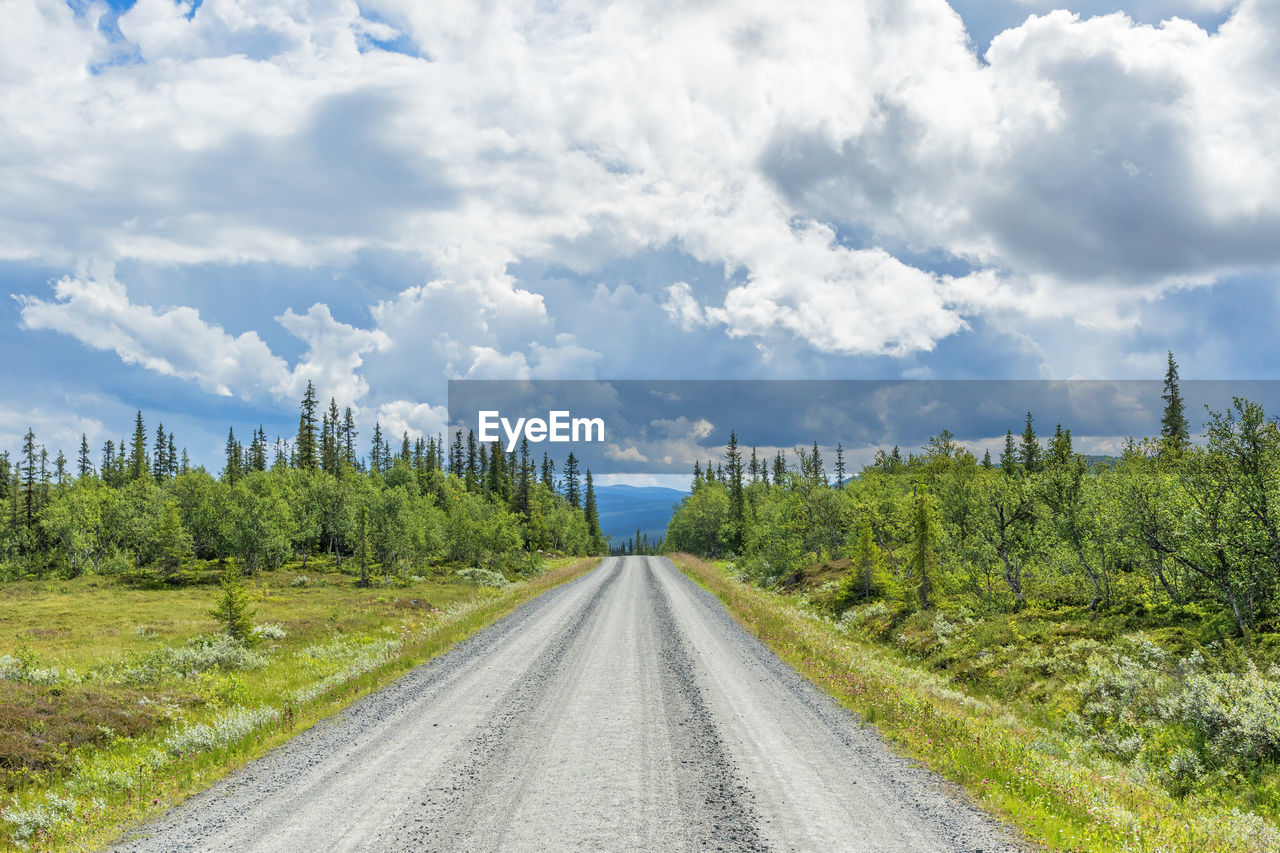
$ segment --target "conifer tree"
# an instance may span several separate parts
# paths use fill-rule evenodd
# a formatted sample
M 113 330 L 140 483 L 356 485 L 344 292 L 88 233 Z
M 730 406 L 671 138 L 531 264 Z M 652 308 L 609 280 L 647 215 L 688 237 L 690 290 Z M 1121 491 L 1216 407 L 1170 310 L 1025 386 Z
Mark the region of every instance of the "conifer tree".
M 773 479 L 775 485 L 781 485 L 784 481 L 787 469 L 787 465 L 784 451 L 779 450 L 775 456 L 773 464 Z
M 59 449 L 55 462 L 55 481 L 57 486 L 63 487 L 67 474 L 67 462 L 63 451 Z
M 355 425 L 354 417 L 351 407 L 347 406 L 344 411 L 342 428 L 343 462 L 346 466 L 355 467 L 356 463 L 355 441 L 358 435 Z
M 29 428 L 24 437 L 21 461 L 20 465 L 25 522 L 29 526 L 33 523 L 37 502 L 38 454 L 35 436 L 33 429 Z
M 836 452 L 835 472 L 836 476 L 836 488 L 844 488 L 846 469 L 842 444 L 838 441 Z
M 703 474 L 700 462 L 695 461 L 691 486 L 690 493 L 697 492 L 703 483 Z
M 986 470 L 992 470 L 993 465 L 989 449 L 984 451 L 984 455 L 981 465 Z
M 1022 468 L 1027 474 L 1035 474 L 1041 469 L 1041 447 L 1033 426 L 1033 416 L 1029 410 L 1026 416 L 1025 426 L 1019 444 L 1019 461 Z
M 317 440 L 315 415 L 318 405 L 317 395 L 313 383 L 309 380 L 300 407 L 300 417 L 298 434 L 296 444 L 297 467 L 310 470 L 318 467 Z
M 80 477 L 86 477 L 90 476 L 94 473 L 93 466 L 90 459 L 90 453 L 86 435 L 82 433 L 78 462 L 78 473 Z
M 242 459 L 241 448 L 234 435 L 234 428 L 229 428 L 228 436 L 225 448 L 225 465 L 223 473 L 223 478 L 228 484 L 233 486 L 242 476 Z
M 135 481 L 141 479 L 150 473 L 148 461 L 147 438 L 142 414 L 140 409 L 137 413 L 129 463 L 129 469 L 130 479 Z
M 370 454 L 370 470 L 373 472 L 381 472 L 383 469 L 383 439 L 380 422 L 375 421 L 374 430 L 371 443 Z
M 1019 462 L 1016 448 L 1013 436 L 1011 430 L 1007 430 L 1004 447 L 1000 457 L 1000 465 L 1004 473 L 1011 476 L 1019 472 Z
M 412 448 L 410 439 L 406 429 L 402 436 L 402 441 L 399 458 L 407 463 L 411 462 L 412 456 Z
M 1178 368 L 1171 351 L 1169 351 L 1162 399 L 1165 404 L 1161 422 L 1161 446 L 1166 453 L 1177 454 L 1186 450 L 1189 445 L 1189 426 L 1185 413 L 1184 401 L 1180 392 L 1180 386 Z
M 469 429 L 467 439 L 465 477 L 466 490 L 473 493 L 479 491 L 480 482 L 479 461 L 474 431 Z
M 555 487 L 554 464 L 547 453 L 544 452 L 542 464 L 540 481 L 548 490 L 553 491 Z
M 357 585 L 366 588 L 370 586 L 370 577 L 368 561 L 368 538 L 367 534 L 368 522 L 368 507 L 362 504 L 360 508 L 358 534 L 359 538 L 358 549 L 360 564 L 360 578 Z
M 564 471 L 564 483 L 565 497 L 570 506 L 576 509 L 581 507 L 579 484 L 579 467 L 577 457 L 570 451 L 566 460 Z
M 735 431 L 731 431 L 730 438 L 725 453 L 727 468 L 726 472 L 730 503 L 730 524 L 731 528 L 728 545 L 737 554 L 741 549 L 745 520 L 745 507 L 742 458 Z
M 589 534 L 593 543 L 592 553 L 603 553 L 605 548 L 603 533 L 600 528 L 596 498 L 591 471 L 588 469 L 585 474 L 584 515 Z
M 210 616 L 222 625 L 227 634 L 234 639 L 246 645 L 252 645 L 255 640 L 253 632 L 252 618 L 254 611 L 249 608 L 249 597 L 244 585 L 241 571 L 237 563 L 232 561 L 224 571 L 221 583 L 221 595 L 216 605 L 210 612 Z
M 152 462 L 153 474 L 157 482 L 163 482 L 167 477 L 167 437 L 162 423 L 159 423 L 156 430 L 154 442 Z
M 178 460 L 174 436 L 171 430 L 168 437 L 167 459 L 168 475 L 171 479 L 179 473 L 185 473 L 185 471 L 179 471 L 178 466 Z

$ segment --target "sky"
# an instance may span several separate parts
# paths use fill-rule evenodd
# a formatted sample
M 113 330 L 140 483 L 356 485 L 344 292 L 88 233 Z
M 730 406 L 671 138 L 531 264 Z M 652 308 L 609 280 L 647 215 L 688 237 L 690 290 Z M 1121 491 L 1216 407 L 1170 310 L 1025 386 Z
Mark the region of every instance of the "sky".
M 1188 378 L 1280 378 L 1280 159 L 1280 0 L 1079 0 L 1070 10 L 1034 0 L 844 0 L 829 2 L 344 2 L 0 0 L 0 291 L 0 447 L 15 449 L 28 426 L 52 448 L 121 437 L 140 408 L 150 426 L 162 421 L 196 459 L 218 468 L 227 427 L 291 434 L 305 383 L 355 410 L 365 439 L 376 420 L 394 435 L 443 429 L 448 379 L 1159 378 L 1171 348 Z

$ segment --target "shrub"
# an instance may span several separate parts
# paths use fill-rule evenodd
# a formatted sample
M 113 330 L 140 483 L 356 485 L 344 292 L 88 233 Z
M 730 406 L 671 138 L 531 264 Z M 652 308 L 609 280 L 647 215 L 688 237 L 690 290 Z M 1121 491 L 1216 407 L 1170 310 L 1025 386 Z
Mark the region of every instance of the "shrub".
M 1280 670 L 1273 669 L 1267 676 L 1262 675 L 1251 661 L 1242 674 L 1217 672 L 1209 674 L 1193 674 L 1188 677 L 1178 706 L 1182 719 L 1200 734 L 1218 759 L 1235 759 L 1248 766 L 1280 756 Z
M 270 624 L 255 625 L 253 629 L 253 635 L 261 639 L 280 640 L 287 638 L 287 633 L 283 627 L 276 623 L 268 623 Z
M 456 574 L 465 581 L 481 586 L 500 587 L 507 584 L 507 580 L 501 573 L 481 568 L 465 568 L 457 570 Z
M 229 745 L 279 717 L 279 711 L 268 706 L 253 708 L 236 706 L 209 722 L 192 723 L 182 727 L 165 738 L 164 745 L 170 754 L 177 757 L 209 751 Z
M 314 582 L 311 577 L 304 575 L 296 576 L 291 583 L 291 587 L 300 588 L 311 586 Z
M 256 669 L 266 666 L 266 659 L 227 635 L 201 635 L 190 639 L 185 647 L 162 647 L 139 658 L 130 664 L 105 668 L 100 671 L 104 676 L 126 683 L 154 683 L 170 679 L 191 678 L 209 669 L 218 668 L 225 670 Z

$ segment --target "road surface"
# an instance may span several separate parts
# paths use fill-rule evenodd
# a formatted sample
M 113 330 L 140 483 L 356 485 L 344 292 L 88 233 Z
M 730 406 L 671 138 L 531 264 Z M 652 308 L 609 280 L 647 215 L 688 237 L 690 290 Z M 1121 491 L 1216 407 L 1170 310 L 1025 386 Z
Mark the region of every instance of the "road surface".
M 542 595 L 484 631 L 139 829 L 115 848 L 121 851 L 564 851 L 987 851 L 1022 849 L 1012 836 L 931 774 L 892 754 L 876 736 L 737 625 L 719 602 L 661 557 L 609 558 L 586 576 Z

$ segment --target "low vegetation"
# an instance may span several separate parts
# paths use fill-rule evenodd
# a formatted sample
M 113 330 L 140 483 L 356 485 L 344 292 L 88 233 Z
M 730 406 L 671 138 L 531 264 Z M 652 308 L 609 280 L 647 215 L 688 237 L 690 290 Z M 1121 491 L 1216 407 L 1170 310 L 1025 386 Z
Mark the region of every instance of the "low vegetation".
M 732 580 L 700 564 L 695 574 L 733 604 L 740 617 L 784 655 L 870 718 L 891 737 L 1011 817 L 1029 836 L 1061 849 L 1280 849 L 1280 426 L 1258 404 L 1240 398 L 1225 412 L 1209 412 L 1200 441 L 1192 441 L 1170 356 L 1162 435 L 1129 442 L 1121 458 L 1091 461 L 1073 451 L 1071 431 L 1061 426 L 1042 444 L 1029 412 L 1019 438 L 1010 431 L 999 459 L 979 459 L 944 430 L 918 453 L 882 452 L 855 477 L 847 478 L 838 446 L 835 483 L 829 482 L 817 444 L 796 450 L 797 466 L 779 452 L 769 465 L 744 453 L 732 435 L 722 463 L 696 468 L 692 492 L 670 522 L 668 547 L 730 560 Z
M 551 558 L 519 574 L 444 565 L 407 577 L 374 565 L 372 586 L 362 589 L 358 565 L 328 557 L 311 557 L 304 573 L 300 561 L 238 581 L 232 571 L 219 584 L 142 588 L 108 576 L 19 581 L 0 586 L 0 635 L 10 647 L 0 651 L 0 849 L 92 849 L 113 838 L 122 826 L 167 807 L 484 626 L 527 599 L 596 565 L 594 558 Z
M 1280 834 L 1275 825 L 1274 777 L 1257 761 L 1258 734 L 1276 727 L 1257 716 L 1274 702 L 1274 684 L 1255 675 L 1239 680 L 1218 675 L 1180 683 L 1174 676 L 1178 665 L 1141 633 L 1118 636 L 1097 625 L 1098 640 L 1065 628 L 1059 614 L 1028 612 L 1004 620 L 967 622 L 959 613 L 896 614 L 882 602 L 861 605 L 835 617 L 802 594 L 764 591 L 743 578 L 731 564 L 675 554 L 679 567 L 725 602 L 738 621 L 790 663 L 879 730 L 895 746 L 966 789 L 984 807 L 1014 824 L 1030 839 L 1050 849 L 1076 851 L 1272 851 L 1280 848 Z M 1169 760 L 1136 765 L 1113 753 L 1131 733 L 1113 724 L 1117 719 L 1153 737 L 1167 724 L 1222 739 L 1225 772 L 1197 765 L 1196 753 L 1169 741 L 1162 744 Z M 968 677 L 980 669 L 984 686 Z

